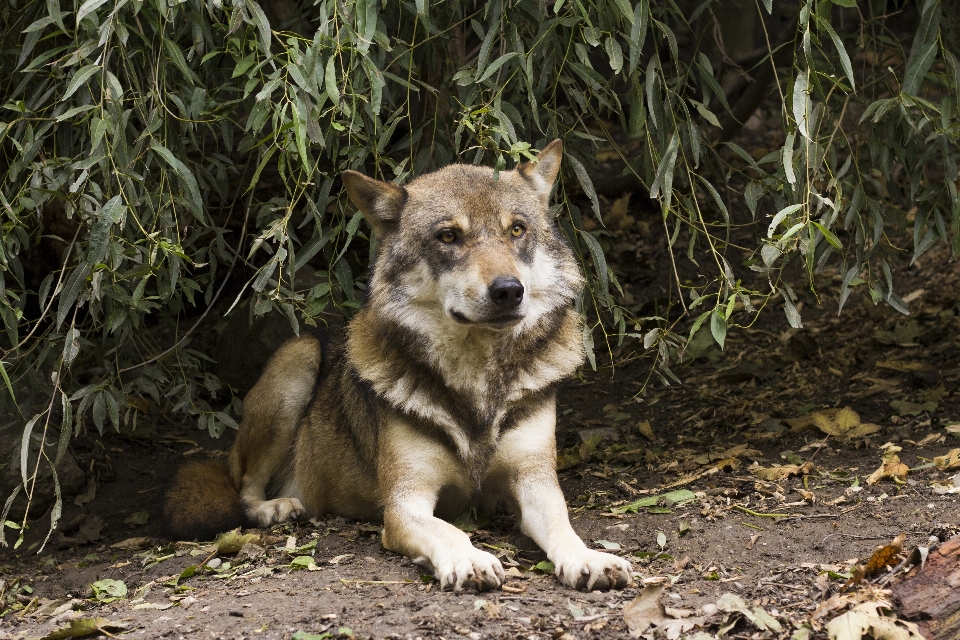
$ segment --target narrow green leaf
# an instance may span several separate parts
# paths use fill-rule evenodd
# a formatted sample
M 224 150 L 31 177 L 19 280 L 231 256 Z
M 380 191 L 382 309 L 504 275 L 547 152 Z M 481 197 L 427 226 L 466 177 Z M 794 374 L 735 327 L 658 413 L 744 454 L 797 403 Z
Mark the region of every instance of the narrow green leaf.
M 582 341 L 586 355 L 591 366 L 592 370 L 596 371 L 596 357 L 594 351 L 594 339 L 591 327 L 587 323 L 583 323 L 583 336 Z
M 358 37 L 357 49 L 363 56 L 367 53 L 375 35 L 377 24 L 377 0 L 358 0 L 356 4 L 357 35 Z M 420 4 L 424 4 L 421 0 Z
M 256 186 L 259 180 L 259 176 L 277 149 L 277 145 L 270 145 L 270 146 L 263 155 L 256 169 L 246 190 L 247 193 Z
M 721 212 L 723 216 L 725 223 L 729 225 L 731 221 L 729 213 L 720 195 L 711 183 L 705 178 L 697 174 L 698 177 L 710 193 Z
M 91 64 L 83 67 L 76 72 L 69 83 L 65 92 L 60 101 L 64 101 L 76 92 L 89 78 L 100 70 L 100 66 Z
M 499 25 L 502 12 L 502 2 L 494 2 L 486 5 L 488 9 L 493 6 L 493 13 L 490 17 L 490 21 L 479 51 L 477 59 L 477 75 L 482 74 L 485 69 L 495 37 L 500 32 Z
M 183 75 L 190 85 L 194 84 L 196 80 L 196 76 L 189 67 L 185 58 L 178 44 L 169 39 L 164 38 L 164 46 L 169 58 L 177 68 Z M 189 113 L 184 113 L 183 117 L 189 117 Z
M 657 79 L 657 70 L 658 68 L 656 56 L 651 56 L 645 72 L 645 92 L 647 100 L 647 108 L 655 129 L 659 129 L 659 125 L 657 115 L 654 92 Z
M 586 245 L 594 263 L 594 269 L 599 280 L 603 294 L 609 292 L 609 280 L 607 270 L 607 264 L 602 249 L 594 236 L 586 231 L 578 230 Z
M 614 73 L 619 73 L 623 66 L 624 61 L 622 48 L 618 41 L 612 36 L 608 36 L 605 41 L 605 49 L 608 55 L 609 64 Z
M 786 179 L 789 184 L 795 184 L 797 179 L 794 171 L 793 160 L 795 134 L 792 132 L 787 135 L 782 151 L 782 162 Z
M 20 527 L 7 519 L 12 504 L 22 488 L 22 485 L 18 483 L 14 486 L 13 490 L 6 500 L 4 504 L 3 510 L 0 514 L 0 538 L 0 546 L 6 546 L 5 533 L 5 529 L 9 527 L 19 531 Z
M 597 217 L 602 223 L 599 202 L 595 189 L 587 171 L 583 164 L 572 155 L 567 152 L 566 157 L 573 169 L 584 192 L 590 200 L 592 205 L 592 210 Z
M 22 433 L 20 460 L 22 485 L 25 490 L 29 493 L 32 488 L 28 485 L 29 455 L 30 440 L 34 426 L 43 414 L 36 414 L 31 420 L 27 422 Z
M 815 221 L 811 221 L 816 228 L 822 233 L 826 241 L 835 248 L 839 250 L 842 250 L 842 245 L 837 237 L 830 230 L 820 223 Z
M 687 339 L 687 343 L 689 343 L 708 317 L 714 312 L 711 310 L 703 313 L 698 317 L 692 326 Z
M 256 0 L 245 0 L 245 6 L 250 13 L 259 33 L 264 54 L 270 56 L 271 40 L 271 30 L 269 22 L 266 15 L 260 5 Z
M 54 466 L 58 466 L 66 451 L 71 437 L 73 420 L 72 419 L 72 405 L 66 394 L 60 392 L 62 414 L 61 421 L 61 430 L 56 457 L 54 461 Z
M 656 175 L 650 190 L 650 199 L 657 199 L 662 190 L 664 194 L 665 201 L 670 198 L 672 194 L 672 177 L 677 156 L 678 151 L 679 139 L 676 131 L 669 141 L 668 146 L 658 166 Z
M 712 66 L 708 57 L 702 51 L 699 55 L 698 65 L 701 71 L 701 77 L 705 85 L 709 87 L 711 91 L 718 99 L 726 111 L 732 115 L 732 110 L 727 100 L 724 92 L 715 78 L 713 72 Z
M 635 20 L 634 15 L 634 8 L 629 0 L 614 0 L 614 2 L 628 23 L 633 24 Z
M 808 93 L 808 71 L 804 70 L 797 74 L 794 85 L 792 107 L 793 113 L 799 132 L 806 138 L 810 139 L 809 122 L 809 116 L 812 110 L 812 105 L 810 97 Z
M 325 68 L 324 87 L 332 102 L 336 105 L 338 105 L 340 101 L 340 92 L 337 83 L 335 64 L 336 60 L 335 56 L 331 56 L 328 60 Z
M 901 92 L 915 96 L 925 75 L 935 59 L 938 49 L 937 42 L 935 41 L 926 45 L 914 55 L 912 55 L 908 63 L 904 81 L 901 87 Z
M 304 169 L 309 169 L 312 164 L 306 148 L 306 131 L 307 127 L 305 115 L 310 115 L 302 113 L 303 107 L 299 98 L 291 101 L 293 125 L 297 149 Z
M 86 0 L 77 11 L 76 18 L 76 23 L 79 24 L 85 17 L 93 12 L 106 2 L 108 0 Z
M 502 55 L 488 66 L 480 77 L 476 82 L 480 83 L 486 80 L 496 72 L 502 66 L 511 59 L 519 55 L 519 52 L 511 52 Z
M 76 328 L 71 326 L 64 339 L 64 343 L 62 357 L 63 363 L 68 366 L 70 365 L 79 352 L 79 340 L 80 332 Z
M 716 309 L 711 312 L 711 321 L 710 325 L 712 335 L 722 351 L 724 347 L 725 338 L 727 331 L 727 322 L 723 315 Z
M 79 294 L 89 272 L 89 267 L 85 264 L 81 264 L 76 267 L 68 278 L 60 295 L 58 305 L 56 327 L 58 328 L 63 322 L 67 315 L 71 310 L 75 301 Z
M 635 3 L 634 12 L 634 18 L 630 33 L 629 62 L 628 73 L 632 74 L 637 65 L 647 34 L 648 11 L 647 0 L 642 0 Z
M 798 329 L 802 328 L 801 316 L 794 302 L 791 288 L 785 286 L 779 288 L 784 300 L 784 309 L 788 322 L 791 327 Z
M 773 236 L 777 226 L 789 215 L 794 213 L 802 208 L 803 204 L 794 204 L 786 207 L 779 211 L 773 218 L 769 226 L 767 237 L 770 238 Z
M 294 272 L 298 271 L 314 256 L 335 237 L 341 228 L 339 224 L 333 228 L 328 230 L 322 235 L 316 235 L 309 240 L 297 253 L 294 265 Z
M 840 38 L 829 22 L 818 17 L 818 22 L 823 29 L 829 34 L 837 50 L 844 71 L 851 83 L 851 88 L 855 89 L 855 83 L 851 61 Z
M 720 123 L 716 115 L 711 111 L 702 103 L 696 100 L 688 99 L 691 104 L 693 104 L 701 116 L 711 124 L 716 127 L 720 127 Z
M 14 402 L 18 412 L 20 411 L 20 407 L 16 400 L 16 396 L 10 379 L 6 370 L 6 361 L 0 361 L 0 377 L 2 377 L 6 388 Z
M 203 220 L 203 203 L 198 184 L 195 177 L 188 167 L 180 160 L 168 149 L 154 139 L 151 143 L 151 149 L 157 153 L 171 168 L 183 182 L 186 186 L 190 196 L 189 202 L 191 208 L 201 221 Z
M 61 122 L 81 113 L 84 113 L 90 110 L 97 108 L 97 105 L 91 105 L 82 105 L 71 108 L 55 118 L 55 122 Z

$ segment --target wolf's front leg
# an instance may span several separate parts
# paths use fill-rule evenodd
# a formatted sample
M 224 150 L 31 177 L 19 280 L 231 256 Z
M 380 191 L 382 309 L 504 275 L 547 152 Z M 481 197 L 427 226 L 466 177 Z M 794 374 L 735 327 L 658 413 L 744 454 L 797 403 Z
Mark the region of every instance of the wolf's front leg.
M 378 468 L 379 481 L 384 503 L 384 525 L 382 541 L 385 548 L 410 557 L 414 562 L 429 567 L 444 589 L 451 588 L 458 591 L 468 586 L 481 590 L 499 588 L 504 578 L 503 566 L 496 557 L 473 546 L 468 536 L 458 528 L 434 516 L 439 494 L 446 487 L 455 487 L 469 493 L 469 486 L 461 465 L 454 455 L 434 439 L 425 436 L 404 421 L 392 421 L 381 435 Z
M 495 457 L 492 471 L 507 484 L 504 488 L 521 520 L 521 531 L 536 542 L 546 553 L 555 566 L 557 576 L 566 586 L 587 591 L 623 588 L 632 580 L 632 567 L 628 561 L 614 555 L 589 549 L 571 527 L 564 497 L 560 488 L 556 472 L 555 405 L 552 400 L 501 437 Z

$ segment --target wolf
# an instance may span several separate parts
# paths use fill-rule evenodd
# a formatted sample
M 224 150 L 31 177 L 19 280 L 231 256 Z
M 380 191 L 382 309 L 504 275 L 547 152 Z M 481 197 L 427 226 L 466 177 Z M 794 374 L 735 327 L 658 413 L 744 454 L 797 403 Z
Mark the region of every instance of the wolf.
M 584 282 L 575 255 L 559 231 L 547 205 L 563 156 L 561 140 L 554 140 L 533 160 L 508 171 L 455 164 L 400 186 L 347 170 L 341 177 L 349 197 L 372 228 L 378 243 L 365 303 L 342 336 L 325 342 L 310 334 L 291 339 L 280 347 L 244 400 L 244 416 L 227 463 L 192 463 L 178 471 L 167 492 L 164 509 L 167 534 L 177 539 L 206 538 L 244 522 L 265 527 L 303 515 L 336 514 L 350 518 L 383 520 L 382 545 L 430 569 L 444 589 L 495 589 L 503 583 L 505 573 L 498 558 L 473 546 L 468 535 L 448 522 L 472 505 L 488 509 L 505 506 L 518 516 L 520 530 L 545 551 L 563 585 L 588 591 L 622 588 L 632 580 L 631 564 L 622 558 L 588 548 L 572 529 L 556 472 L 556 387 L 583 362 L 583 319 L 573 308 Z

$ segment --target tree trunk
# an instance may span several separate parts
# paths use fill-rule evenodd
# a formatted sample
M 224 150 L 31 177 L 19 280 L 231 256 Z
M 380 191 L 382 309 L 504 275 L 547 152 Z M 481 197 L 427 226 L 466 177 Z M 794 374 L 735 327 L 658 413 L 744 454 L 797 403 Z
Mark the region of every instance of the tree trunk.
M 923 569 L 895 586 L 893 592 L 899 615 L 918 624 L 924 636 L 932 640 L 955 640 L 960 637 L 960 535 L 950 539 L 931 552 Z

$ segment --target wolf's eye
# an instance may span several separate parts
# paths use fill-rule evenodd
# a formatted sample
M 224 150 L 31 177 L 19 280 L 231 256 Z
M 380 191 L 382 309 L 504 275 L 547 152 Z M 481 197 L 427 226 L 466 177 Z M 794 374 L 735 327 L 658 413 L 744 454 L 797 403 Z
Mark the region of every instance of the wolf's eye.
M 518 238 L 522 237 L 526 231 L 526 227 L 519 223 L 515 223 L 511 228 L 510 232 L 513 237 Z
M 455 231 L 451 229 L 445 229 L 440 231 L 437 237 L 442 242 L 446 244 L 450 244 L 457 240 L 457 235 Z

